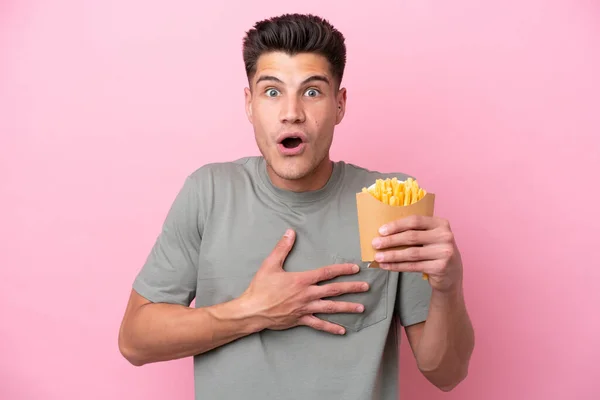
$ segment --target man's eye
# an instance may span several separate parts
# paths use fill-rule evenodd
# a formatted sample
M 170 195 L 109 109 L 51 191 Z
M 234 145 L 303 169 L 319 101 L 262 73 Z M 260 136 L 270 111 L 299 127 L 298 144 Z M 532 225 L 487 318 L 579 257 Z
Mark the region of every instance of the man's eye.
M 278 95 L 280 93 L 275 89 L 271 89 L 273 88 L 266 90 L 266 95 L 269 97 L 274 97 Z
M 320 92 L 316 89 L 309 89 L 306 91 L 306 95 L 310 97 L 314 97 L 318 96 Z

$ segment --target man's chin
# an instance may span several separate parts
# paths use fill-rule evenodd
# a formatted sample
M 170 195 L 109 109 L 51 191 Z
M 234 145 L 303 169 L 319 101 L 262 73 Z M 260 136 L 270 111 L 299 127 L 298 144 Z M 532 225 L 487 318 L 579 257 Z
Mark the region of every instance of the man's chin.
M 310 162 L 302 157 L 293 157 L 283 158 L 277 157 L 277 158 L 268 162 L 271 169 L 276 175 L 285 180 L 298 180 L 303 178 L 310 174 L 314 168 L 311 168 Z
M 278 176 L 283 179 L 292 181 L 295 180 L 299 180 L 306 177 L 310 173 L 309 169 L 290 166 L 291 167 L 276 167 L 272 168 L 273 172 Z

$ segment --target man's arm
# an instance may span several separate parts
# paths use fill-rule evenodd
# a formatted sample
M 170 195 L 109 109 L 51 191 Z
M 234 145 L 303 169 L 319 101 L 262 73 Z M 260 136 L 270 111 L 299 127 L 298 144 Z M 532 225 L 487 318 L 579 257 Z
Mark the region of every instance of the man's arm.
M 203 168 L 186 178 L 167 215 L 160 233 L 143 267 L 134 281 L 119 332 L 118 344 L 121 354 L 134 365 L 174 359 L 202 353 L 251 333 L 258 329 L 253 321 L 238 306 L 238 300 L 205 308 L 189 308 L 196 293 L 199 254 L 204 221 L 204 210 L 210 206 L 210 169 Z
M 295 234 L 291 231 L 280 239 L 275 248 L 260 267 L 246 290 L 241 296 L 228 302 L 202 308 L 193 309 L 185 305 L 160 302 L 151 302 L 133 290 L 130 297 L 119 333 L 119 348 L 124 357 L 134 365 L 139 366 L 152 362 L 165 361 L 200 354 L 263 329 L 283 330 L 302 325 L 334 334 L 344 334 L 341 326 L 317 318 L 312 314 L 325 313 L 362 313 L 362 305 L 347 302 L 323 300 L 323 298 L 349 293 L 367 291 L 369 286 L 362 282 L 340 282 L 318 285 L 320 281 L 329 280 L 341 275 L 352 275 L 359 271 L 358 266 L 349 264 L 330 265 L 314 270 L 302 272 L 287 272 L 283 270 L 283 264 L 293 245 Z
M 463 294 L 463 267 L 461 257 L 448 221 L 438 217 L 410 216 L 382 226 L 380 230 L 381 237 L 374 239 L 373 246 L 378 251 L 374 257 L 382 269 L 402 273 L 400 296 L 400 305 L 401 321 L 404 326 L 418 365 L 427 379 L 440 389 L 447 391 L 452 389 L 465 379 L 474 345 L 474 331 L 467 312 Z M 428 273 L 428 282 L 415 277 L 424 273 Z M 408 246 L 399 250 L 396 246 Z M 428 307 L 427 316 L 423 311 Z
M 444 391 L 451 390 L 467 377 L 469 362 L 474 346 L 474 331 L 464 301 L 462 291 L 458 291 L 454 293 L 443 293 L 433 290 L 430 303 L 428 316 L 426 322 L 405 327 L 408 339 L 420 370 L 429 381 Z
M 141 366 L 148 363 L 171 360 L 200 354 L 233 341 L 262 329 L 252 314 L 245 311 L 240 304 L 241 300 L 237 299 L 224 303 L 204 308 L 191 308 L 180 304 L 153 303 L 143 297 L 134 290 L 132 290 L 119 333 L 118 343 L 121 354 L 132 364 L 136 366 Z

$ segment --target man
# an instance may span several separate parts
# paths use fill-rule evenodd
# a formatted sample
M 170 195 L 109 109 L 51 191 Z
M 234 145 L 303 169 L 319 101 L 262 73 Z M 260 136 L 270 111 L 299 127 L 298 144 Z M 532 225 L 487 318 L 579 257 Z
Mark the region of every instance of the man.
M 244 40 L 243 56 L 250 86 L 245 90 L 246 111 L 262 156 L 205 165 L 189 175 L 168 214 L 162 231 L 141 271 L 135 280 L 119 334 L 119 350 L 134 366 L 194 356 L 196 399 L 398 399 L 398 324 L 404 327 L 418 366 L 427 379 L 446 392 L 465 379 L 473 346 L 473 332 L 463 299 L 461 259 L 447 221 L 437 218 L 407 218 L 385 225 L 374 243 L 381 268 L 371 268 L 361 260 L 355 194 L 379 178 L 396 177 L 402 180 L 409 176 L 401 173 L 384 174 L 328 158 L 335 127 L 344 118 L 347 90 L 340 87 L 346 60 L 344 37 L 327 22 L 315 16 L 286 15 L 257 23 Z M 406 250 L 394 251 L 389 248 L 404 244 L 412 246 Z M 422 279 L 423 271 L 429 275 L 428 281 Z M 195 308 L 188 307 L 195 298 Z

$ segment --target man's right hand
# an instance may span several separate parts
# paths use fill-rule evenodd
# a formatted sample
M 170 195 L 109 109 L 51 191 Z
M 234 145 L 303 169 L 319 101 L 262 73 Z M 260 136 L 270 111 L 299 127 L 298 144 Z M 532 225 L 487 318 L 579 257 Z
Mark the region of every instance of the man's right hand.
M 363 292 L 368 290 L 368 284 L 364 282 L 340 282 L 318 285 L 321 281 L 329 280 L 338 276 L 356 274 L 359 270 L 359 266 L 352 264 L 338 264 L 330 265 L 314 270 L 302 272 L 286 272 L 283 268 L 284 262 L 295 242 L 295 234 L 294 230 L 288 230 L 278 243 L 273 251 L 264 261 L 249 286 L 240 298 L 245 309 L 255 317 L 263 329 L 281 330 L 303 325 L 334 334 L 345 334 L 345 329 L 340 326 L 318 318 L 313 315 L 319 313 L 361 313 L 364 308 L 361 304 L 327 300 L 322 298 L 338 296 L 345 293 Z

